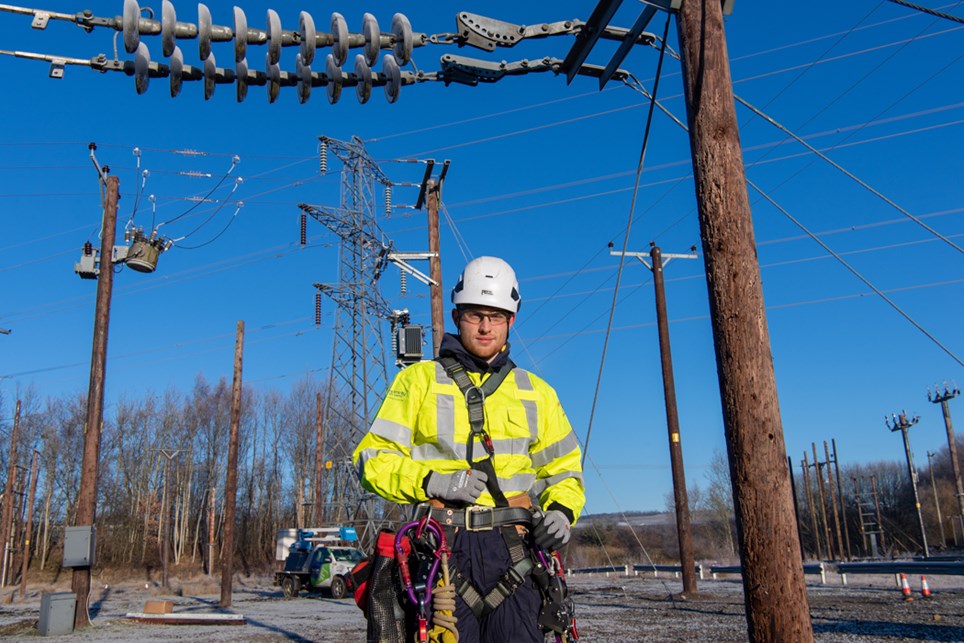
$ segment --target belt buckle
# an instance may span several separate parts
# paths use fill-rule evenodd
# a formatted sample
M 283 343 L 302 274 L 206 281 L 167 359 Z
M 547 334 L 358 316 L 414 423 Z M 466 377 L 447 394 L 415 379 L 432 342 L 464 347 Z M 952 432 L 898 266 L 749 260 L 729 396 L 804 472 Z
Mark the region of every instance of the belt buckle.
M 495 527 L 494 509 L 493 507 L 473 505 L 465 508 L 464 521 L 465 529 L 469 531 L 477 531 L 490 530 Z M 488 516 L 487 524 L 478 525 L 478 523 L 473 524 L 473 516 Z

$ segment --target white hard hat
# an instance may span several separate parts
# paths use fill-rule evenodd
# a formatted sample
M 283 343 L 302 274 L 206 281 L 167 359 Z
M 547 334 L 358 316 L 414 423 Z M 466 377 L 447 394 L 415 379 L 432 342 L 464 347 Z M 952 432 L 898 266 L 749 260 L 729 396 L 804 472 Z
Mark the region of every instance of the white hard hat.
M 452 291 L 452 301 L 456 306 L 470 304 L 493 307 L 516 313 L 522 304 L 515 273 L 510 265 L 500 258 L 484 256 L 475 259 L 467 264 Z

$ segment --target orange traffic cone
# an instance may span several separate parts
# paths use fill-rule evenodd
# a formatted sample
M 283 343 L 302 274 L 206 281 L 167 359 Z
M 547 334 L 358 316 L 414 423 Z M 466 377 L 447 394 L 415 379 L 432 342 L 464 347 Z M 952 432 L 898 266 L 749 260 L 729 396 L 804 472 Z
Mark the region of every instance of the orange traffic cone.
M 901 585 L 901 589 L 904 601 L 914 601 L 905 573 L 900 573 Z
M 927 598 L 931 598 L 932 595 L 930 590 L 925 576 L 921 576 L 921 593 L 922 597 Z

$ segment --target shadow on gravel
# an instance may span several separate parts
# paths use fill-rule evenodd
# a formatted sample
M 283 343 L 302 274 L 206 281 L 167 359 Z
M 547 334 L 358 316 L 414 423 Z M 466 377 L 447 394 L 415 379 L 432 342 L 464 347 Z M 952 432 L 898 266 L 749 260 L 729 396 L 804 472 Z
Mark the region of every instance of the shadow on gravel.
M 814 634 L 823 633 L 835 633 L 873 637 L 896 637 L 924 641 L 937 641 L 958 642 L 964 640 L 964 627 L 932 624 L 907 624 L 882 621 L 861 621 L 841 621 L 833 623 L 813 623 Z
M 106 602 L 112 593 L 112 589 L 107 589 L 102 591 L 99 599 L 89 605 L 88 614 L 91 619 L 95 618 L 100 615 L 101 610 L 104 608 Z
M 247 617 L 246 617 L 247 626 L 254 626 L 260 628 L 261 630 L 273 632 L 284 637 L 285 640 L 292 641 L 299 643 L 314 643 L 315 639 L 306 638 L 301 635 L 294 632 Z

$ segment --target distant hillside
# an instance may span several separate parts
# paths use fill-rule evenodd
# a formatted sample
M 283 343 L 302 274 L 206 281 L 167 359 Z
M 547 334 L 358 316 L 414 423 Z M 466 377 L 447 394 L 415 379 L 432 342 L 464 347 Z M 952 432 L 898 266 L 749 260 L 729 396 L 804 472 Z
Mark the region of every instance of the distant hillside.
M 650 527 L 675 526 L 676 518 L 674 512 L 640 511 L 631 512 L 596 514 L 582 514 L 575 528 L 605 525 L 625 526 L 630 524 L 634 527 Z M 693 511 L 690 515 L 692 524 L 699 524 L 705 521 L 703 512 Z

